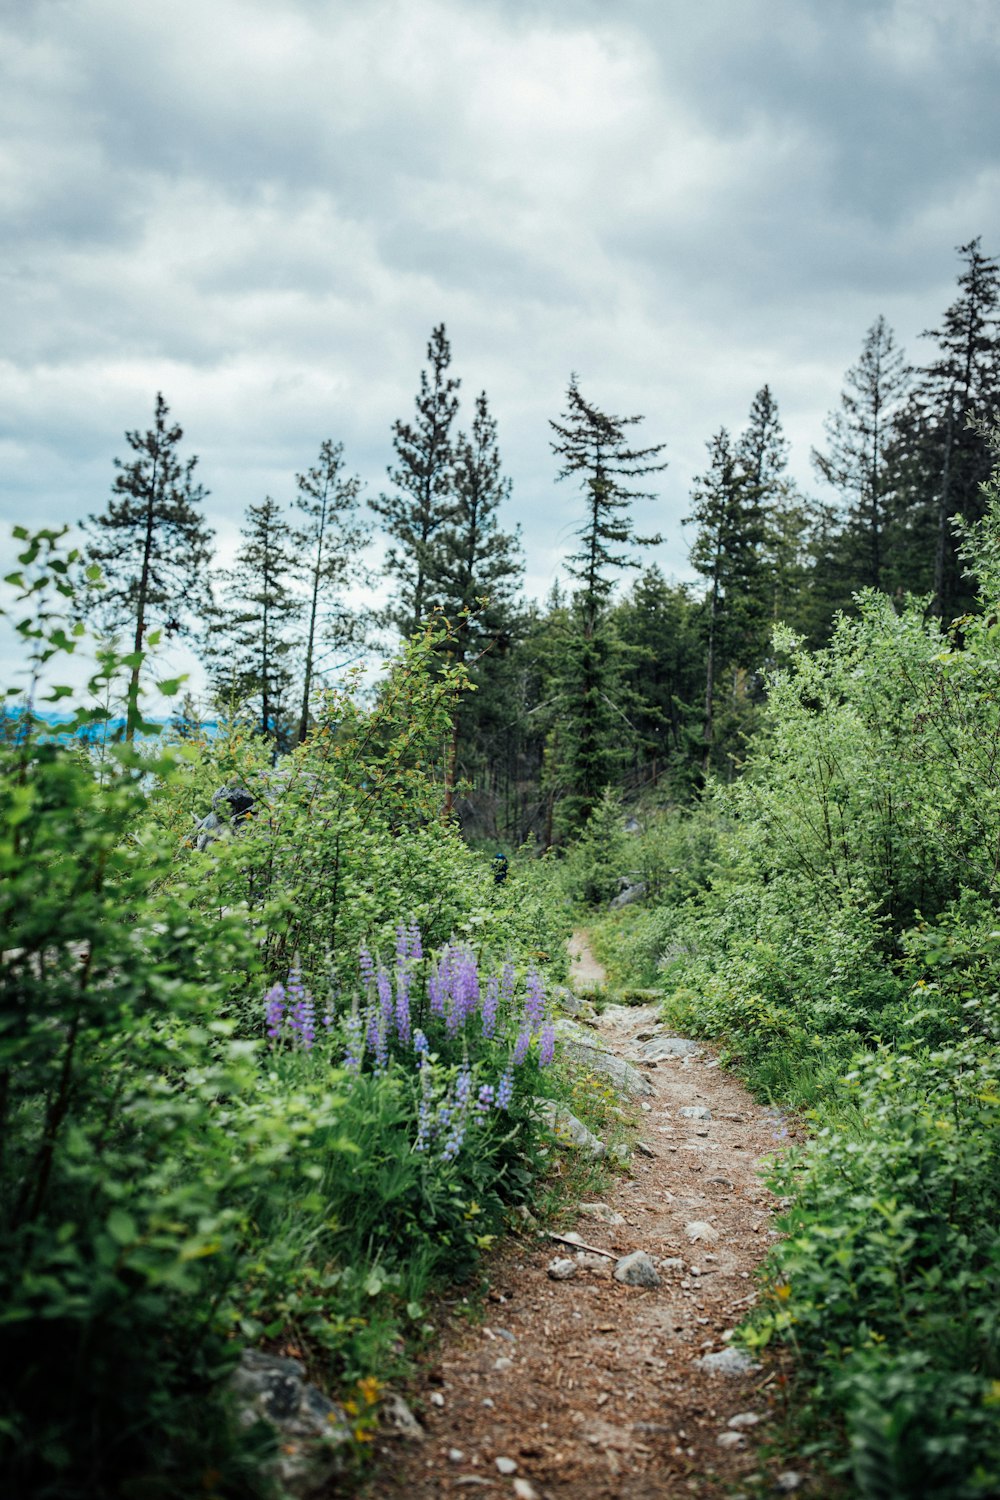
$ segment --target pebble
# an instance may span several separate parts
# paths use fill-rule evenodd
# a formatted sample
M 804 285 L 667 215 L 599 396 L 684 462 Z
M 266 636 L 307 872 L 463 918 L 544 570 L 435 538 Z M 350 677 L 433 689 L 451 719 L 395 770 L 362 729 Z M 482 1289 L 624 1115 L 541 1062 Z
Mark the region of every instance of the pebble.
M 445 1396 L 441 1393 L 436 1391 L 431 1393 L 430 1398 L 431 1403 L 436 1407 L 443 1408 L 445 1404 Z
M 550 1278 L 557 1281 L 567 1280 L 576 1275 L 579 1267 L 575 1259 L 567 1257 L 557 1257 L 548 1264 L 547 1273 Z
M 707 1373 L 729 1376 L 739 1376 L 760 1368 L 759 1364 L 755 1363 L 747 1353 L 742 1350 L 734 1348 L 727 1348 L 720 1351 L 708 1354 L 696 1361 L 696 1365 Z
M 508 1457 L 501 1456 L 496 1458 L 495 1463 L 496 1469 L 501 1475 L 509 1477 L 516 1474 L 518 1466 L 515 1460 Z
M 782 1493 L 792 1493 L 802 1487 L 805 1482 L 805 1476 L 793 1470 L 786 1470 L 777 1475 L 775 1481 L 775 1488 Z
M 640 1101 L 640 1107 L 642 1111 L 647 1113 L 652 1111 L 652 1107 L 647 1101 L 643 1100 L 644 1101 Z
M 583 1202 L 578 1205 L 579 1212 L 589 1218 L 611 1226 L 619 1226 L 625 1223 L 624 1217 L 604 1202 Z
M 649 1144 L 641 1140 L 636 1140 L 635 1147 L 637 1153 L 645 1157 L 655 1159 L 656 1153 Z
M 514 1360 L 508 1357 L 500 1357 L 495 1360 L 493 1368 L 498 1372 L 505 1372 L 513 1368 Z
M 454 1447 L 448 1450 L 448 1458 L 451 1463 L 456 1464 L 461 1464 L 464 1460 L 464 1451 L 458 1448 Z
M 719 1232 L 715 1227 L 704 1221 L 692 1221 L 685 1225 L 685 1233 L 688 1239 L 694 1242 L 703 1242 L 714 1243 L 719 1240 Z
M 758 1424 L 762 1419 L 761 1415 L 756 1412 L 750 1411 L 736 1414 L 728 1420 L 727 1425 L 730 1429 L 738 1430 L 752 1427 Z
M 513 1482 L 513 1493 L 517 1500 L 539 1500 L 538 1493 L 532 1484 L 527 1480 L 523 1478 L 515 1478 Z
M 662 1283 L 660 1278 L 652 1261 L 646 1252 L 639 1250 L 623 1257 L 616 1263 L 613 1274 L 616 1281 L 629 1285 L 650 1288 L 659 1287 Z
M 739 1449 L 744 1447 L 746 1443 L 746 1439 L 743 1433 L 735 1431 L 725 1431 L 717 1435 L 716 1441 L 718 1446 L 725 1449 Z
M 711 1111 L 707 1108 L 703 1106 L 687 1106 L 679 1109 L 678 1114 L 680 1118 L 699 1121 L 710 1121 L 712 1118 Z

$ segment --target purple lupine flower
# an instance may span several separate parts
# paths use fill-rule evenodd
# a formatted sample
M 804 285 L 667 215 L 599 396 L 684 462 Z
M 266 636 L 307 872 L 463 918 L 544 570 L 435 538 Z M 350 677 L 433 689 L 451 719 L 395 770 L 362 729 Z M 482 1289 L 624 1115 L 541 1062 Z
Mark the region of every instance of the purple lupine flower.
M 496 1098 L 496 1092 L 494 1086 L 490 1084 L 483 1084 L 479 1090 L 474 1108 L 477 1116 L 481 1117 L 488 1113 L 494 1106 Z
M 359 1014 L 354 1010 L 345 1022 L 346 1042 L 343 1065 L 346 1070 L 353 1072 L 360 1072 L 364 1050 L 363 1035 L 363 1023 Z
M 500 998 L 504 1012 L 508 1014 L 512 1006 L 516 983 L 516 971 L 513 962 L 509 960 L 505 964 L 501 975 Z
M 379 1026 L 379 1012 L 377 1007 L 370 1002 L 365 1011 L 365 1044 L 368 1051 L 375 1052 L 378 1044 Z
M 419 1027 L 413 1034 L 413 1046 L 414 1050 L 417 1055 L 417 1065 L 418 1069 L 422 1069 L 428 1061 L 429 1045 L 426 1035 Z
M 401 965 L 405 963 L 409 956 L 409 936 L 407 927 L 401 922 L 397 924 L 396 933 L 396 951 L 397 963 Z
M 465 1131 L 464 1117 L 460 1117 L 455 1123 L 446 1140 L 441 1154 L 442 1160 L 447 1161 L 453 1160 L 457 1157 L 464 1141 Z
M 513 1071 L 509 1066 L 502 1075 L 497 1088 L 496 1097 L 496 1109 L 501 1110 L 507 1110 L 512 1102 L 514 1086 Z
M 538 1060 L 540 1067 L 546 1067 L 553 1062 L 555 1054 L 555 1025 L 551 1019 L 547 1019 L 543 1025 L 541 1031 Z
M 411 1024 L 409 991 L 410 977 L 408 969 L 401 967 L 397 973 L 396 990 L 395 1016 L 397 1035 L 404 1046 L 409 1045 Z
M 367 990 L 375 980 L 375 966 L 370 952 L 366 944 L 362 942 L 359 946 L 359 968 L 363 986 Z
M 430 1013 L 440 1018 L 444 1016 L 445 1008 L 444 989 L 439 974 L 435 973 L 428 976 L 428 985 L 427 983 Z
M 520 1066 L 525 1060 L 529 1051 L 532 1034 L 529 1025 L 525 1024 L 521 1029 L 516 1039 L 511 1061 L 514 1067 Z
M 527 993 L 524 1009 L 525 1018 L 529 1022 L 532 1035 L 536 1034 L 540 1027 L 544 1016 L 545 1006 L 545 999 L 543 982 L 537 970 L 532 966 L 529 970 L 527 976 Z
M 415 920 L 411 922 L 409 930 L 409 945 L 410 957 L 417 962 L 423 958 L 422 941 L 420 930 L 418 923 Z
M 480 991 L 478 968 L 474 953 L 470 950 L 465 950 L 461 953 L 456 976 L 455 996 L 456 1006 L 460 1011 L 463 1022 L 474 1014 L 479 1005 Z
M 465 1061 L 460 1069 L 455 1086 L 455 1095 L 456 1107 L 463 1112 L 468 1106 L 471 1089 L 471 1072 L 467 1061 Z
M 280 1039 L 285 1016 L 286 991 L 283 985 L 279 982 L 274 984 L 265 996 L 267 1035 L 273 1048 Z
M 376 982 L 381 1020 L 381 1029 L 387 1037 L 393 1024 L 395 1010 L 391 982 L 388 974 L 384 968 L 380 968 L 376 978 Z
M 298 1035 L 300 1046 L 308 1052 L 313 1047 L 315 1039 L 315 1014 L 313 997 L 309 991 L 305 990 L 298 1002 L 291 1018 L 291 1022 Z
M 494 1036 L 496 1028 L 497 1011 L 499 1002 L 499 990 L 500 982 L 498 976 L 494 975 L 487 981 L 486 993 L 482 1003 L 481 1016 L 482 1033 L 485 1038 L 490 1039 Z

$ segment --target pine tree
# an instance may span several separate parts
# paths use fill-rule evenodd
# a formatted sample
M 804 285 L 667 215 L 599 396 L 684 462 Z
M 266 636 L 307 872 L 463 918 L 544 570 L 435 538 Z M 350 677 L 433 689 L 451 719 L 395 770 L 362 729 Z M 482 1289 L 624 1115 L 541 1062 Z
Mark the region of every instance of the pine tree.
M 453 516 L 453 454 L 451 428 L 458 409 L 458 380 L 448 375 L 452 354 L 443 323 L 434 329 L 427 350 L 428 370 L 421 371 L 414 423 L 395 422 L 393 442 L 398 462 L 387 471 L 398 493 L 379 497 L 368 503 L 396 545 L 389 546 L 385 567 L 396 582 L 397 592 L 388 616 L 406 637 L 416 633 L 430 606 L 430 578 L 433 564 L 431 548 L 437 533 Z
M 592 633 L 600 613 L 609 601 L 619 569 L 638 565 L 626 548 L 630 545 L 650 545 L 659 542 L 659 536 L 637 537 L 630 512 L 634 500 L 656 498 L 652 493 L 632 487 L 630 481 L 667 468 L 666 462 L 656 461 L 665 444 L 635 449 L 628 447 L 626 429 L 644 420 L 641 416 L 622 417 L 607 415 L 585 400 L 580 393 L 575 373 L 570 380 L 567 396 L 567 411 L 561 422 L 549 421 L 558 439 L 550 442 L 553 452 L 563 461 L 558 480 L 578 475 L 586 497 L 586 520 L 577 532 L 582 547 L 569 558 L 568 572 L 579 582 L 585 628 Z
M 812 462 L 820 474 L 840 494 L 844 511 L 843 534 L 845 549 L 845 595 L 863 587 L 885 590 L 891 575 L 888 556 L 889 502 L 894 482 L 888 455 L 893 424 L 909 385 L 910 374 L 890 328 L 881 314 L 866 334 L 859 361 L 847 371 L 839 408 L 826 420 L 827 451 L 812 450 Z
M 654 565 L 639 575 L 628 595 L 614 608 L 615 628 L 626 649 L 624 680 L 632 704 L 630 716 L 636 730 L 636 778 L 656 784 L 664 775 L 674 793 L 689 791 L 693 772 L 700 763 L 700 723 L 698 704 L 702 665 L 697 604 L 688 585 L 668 582 Z
M 162 627 L 169 635 L 195 634 L 211 610 L 210 567 L 213 535 L 198 509 L 207 493 L 194 479 L 197 457 L 182 461 L 177 452 L 184 433 L 179 425 L 168 423 L 169 409 L 161 393 L 156 396 L 153 427 L 146 432 L 126 431 L 126 440 L 136 456 L 130 463 L 115 459 L 117 472 L 106 513 L 90 516 L 83 525 L 88 537 L 87 560 L 101 566 L 106 587 L 91 597 L 87 609 L 99 628 L 113 634 L 130 633 L 134 657 L 128 693 L 126 739 L 131 740 L 139 723 L 139 658 L 151 630 Z
M 489 700 L 497 660 L 509 650 L 517 628 L 515 601 L 524 569 L 519 530 L 509 534 L 500 530 L 498 509 L 509 496 L 511 482 L 503 476 L 497 441 L 497 429 L 484 392 L 478 397 L 470 438 L 460 433 L 454 446 L 453 503 L 449 520 L 442 525 L 428 557 L 428 581 L 431 595 L 450 620 L 454 630 L 453 654 L 460 661 L 475 660 L 471 675 L 478 691 L 463 697 L 454 716 L 453 736 L 446 767 L 444 815 L 452 812 L 460 744 L 472 740 L 478 725 L 494 707 Z
M 292 548 L 292 531 L 273 498 L 267 496 L 261 505 L 250 505 L 233 568 L 222 574 L 226 597 L 214 625 L 207 655 L 213 689 L 220 700 L 242 708 L 253 706 L 259 732 L 283 749 L 289 741 L 294 681 L 292 667 L 295 639 L 290 630 L 302 615 L 302 601 L 291 591 L 297 563 Z
M 957 249 L 966 264 L 958 278 L 959 296 L 945 313 L 940 329 L 927 330 L 922 336 L 936 340 L 939 356 L 917 371 L 916 385 L 897 422 L 893 458 L 896 465 L 908 586 L 918 591 L 932 590 L 934 611 L 945 620 L 973 605 L 972 595 L 963 580 L 963 569 L 953 525 L 957 513 L 973 524 L 983 513 L 981 486 L 990 474 L 991 456 L 984 433 L 1000 413 L 1000 266 L 997 259 L 983 255 L 978 237 Z
M 568 387 L 567 410 L 561 422 L 549 422 L 556 435 L 550 446 L 563 463 L 557 478 L 578 477 L 585 495 L 586 519 L 577 532 L 581 546 L 569 559 L 568 570 L 578 585 L 571 613 L 573 628 L 566 655 L 564 684 L 569 718 L 561 734 L 561 755 L 548 774 L 558 771 L 562 784 L 561 823 L 566 832 L 582 828 L 631 747 L 635 732 L 620 697 L 623 657 L 620 641 L 606 616 L 619 569 L 637 565 L 630 548 L 654 543 L 660 538 L 636 535 L 630 510 L 633 500 L 654 498 L 651 493 L 634 487 L 633 481 L 667 467 L 659 458 L 664 445 L 629 447 L 627 429 L 644 419 L 608 415 L 584 399 L 574 374 Z
M 745 696 L 746 673 L 760 667 L 768 633 L 767 581 L 763 558 L 767 527 L 759 489 L 745 469 L 728 433 L 723 427 L 709 442 L 710 465 L 705 474 L 695 479 L 692 513 L 684 522 L 698 527 L 690 555 L 692 566 L 708 581 L 704 605 L 705 676 L 703 728 L 703 767 L 706 773 L 717 750 L 716 715 L 717 686 L 724 668 L 733 673 L 732 702 L 737 717 Z
M 358 616 L 343 603 L 342 591 L 347 584 L 367 583 L 369 575 L 358 563 L 358 555 L 370 538 L 370 528 L 358 519 L 360 480 L 344 473 L 342 444 L 323 441 L 317 465 L 296 477 L 298 495 L 295 504 L 306 520 L 295 529 L 292 537 L 299 556 L 298 575 L 307 590 L 301 709 L 297 733 L 298 742 L 303 742 L 308 734 L 310 699 L 320 673 L 319 642 L 339 649 L 358 640 Z

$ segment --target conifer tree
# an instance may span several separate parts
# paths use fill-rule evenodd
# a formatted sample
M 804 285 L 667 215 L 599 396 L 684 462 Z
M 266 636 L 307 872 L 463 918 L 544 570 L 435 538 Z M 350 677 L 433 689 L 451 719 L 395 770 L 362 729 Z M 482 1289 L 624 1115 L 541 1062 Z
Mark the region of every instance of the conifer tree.
M 434 600 L 450 619 L 454 630 L 453 653 L 459 661 L 475 660 L 471 675 L 478 691 L 461 699 L 454 716 L 453 735 L 446 766 L 444 814 L 452 812 L 460 743 L 469 741 L 495 706 L 490 700 L 498 659 L 509 650 L 517 628 L 515 599 L 524 571 L 519 532 L 501 532 L 498 511 L 510 493 L 510 482 L 502 473 L 496 426 L 484 391 L 479 395 L 470 437 L 459 433 L 454 446 L 453 501 L 449 520 L 441 527 L 428 560 L 429 586 Z
M 452 354 L 443 323 L 434 328 L 427 349 L 428 370 L 422 370 L 413 423 L 395 422 L 393 442 L 398 461 L 387 472 L 398 493 L 381 496 L 368 502 L 392 540 L 386 559 L 386 569 L 396 582 L 396 594 L 388 616 L 406 637 L 415 633 L 431 605 L 432 545 L 440 528 L 450 520 L 453 512 L 453 453 L 451 429 L 457 410 L 459 381 L 448 374 Z
M 984 514 L 981 487 L 990 474 L 991 454 L 984 433 L 995 422 L 1000 411 L 1000 265 L 996 259 L 983 255 L 979 237 L 957 249 L 965 264 L 958 278 L 959 295 L 945 313 L 940 327 L 923 333 L 938 344 L 937 357 L 918 370 L 914 389 L 897 422 L 895 455 L 909 586 L 918 591 L 932 590 L 934 611 L 945 620 L 974 603 L 963 573 L 953 522 L 957 513 L 973 524 Z
M 697 527 L 690 555 L 691 564 L 707 581 L 704 609 L 705 660 L 703 734 L 703 768 L 707 773 L 716 747 L 716 691 L 721 672 L 728 667 L 733 673 L 733 702 L 740 696 L 740 671 L 757 669 L 763 655 L 768 631 L 767 582 L 763 559 L 766 525 L 759 487 L 752 482 L 729 435 L 724 427 L 709 441 L 710 468 L 695 480 L 692 514 L 684 521 Z
M 846 550 L 847 594 L 862 586 L 885 590 L 891 574 L 887 554 L 888 509 L 893 483 L 889 452 L 893 423 L 909 384 L 909 372 L 889 326 L 881 314 L 866 334 L 859 361 L 847 371 L 839 408 L 826 419 L 827 451 L 813 450 L 812 461 L 819 473 L 840 495 L 845 512 L 843 533 Z
M 115 458 L 117 472 L 107 510 L 85 521 L 87 560 L 101 566 L 106 587 L 90 596 L 86 607 L 99 629 L 115 634 L 126 631 L 131 638 L 134 657 L 128 694 L 126 738 L 131 740 L 140 721 L 138 705 L 140 658 L 151 629 L 162 628 L 170 635 L 193 634 L 202 626 L 211 608 L 210 567 L 213 535 L 199 510 L 207 492 L 195 480 L 196 456 L 183 461 L 178 454 L 183 428 L 168 422 L 169 409 L 161 393 L 156 394 L 153 427 L 145 432 L 126 431 L 126 440 L 136 456 L 128 463 Z
M 273 498 L 267 496 L 261 504 L 248 507 L 241 543 L 233 568 L 222 573 L 225 595 L 212 632 L 207 655 L 212 686 L 219 700 L 244 708 L 252 705 L 260 734 L 284 749 L 290 738 L 294 676 L 292 668 L 295 639 L 290 629 L 301 618 L 302 602 L 291 590 L 296 568 L 291 529 Z
M 304 518 L 291 535 L 298 554 L 298 576 L 306 587 L 306 616 L 301 707 L 297 732 L 298 742 L 304 741 L 308 733 L 310 699 L 321 671 L 320 642 L 334 649 L 357 641 L 359 619 L 343 602 L 342 592 L 346 585 L 367 582 L 369 574 L 358 562 L 358 555 L 370 538 L 370 528 L 358 519 L 360 480 L 344 473 L 343 444 L 323 441 L 317 465 L 296 477 L 298 496 L 295 503 Z
M 565 830 L 582 828 L 630 747 L 635 732 L 619 696 L 623 658 L 620 643 L 606 615 L 619 570 L 637 565 L 631 547 L 654 544 L 659 537 L 639 537 L 635 531 L 630 507 L 635 499 L 653 499 L 652 493 L 636 487 L 634 481 L 667 467 L 660 457 L 664 444 L 641 448 L 629 446 L 628 429 L 643 420 L 640 416 L 623 417 L 606 414 L 583 397 L 574 374 L 567 390 L 567 410 L 560 422 L 549 422 L 555 434 L 550 446 L 563 463 L 557 478 L 577 477 L 585 495 L 585 523 L 577 530 L 581 548 L 569 557 L 568 570 L 578 585 L 571 614 L 574 627 L 566 656 L 565 679 L 568 719 L 563 728 L 560 773 L 563 797 L 561 817 Z

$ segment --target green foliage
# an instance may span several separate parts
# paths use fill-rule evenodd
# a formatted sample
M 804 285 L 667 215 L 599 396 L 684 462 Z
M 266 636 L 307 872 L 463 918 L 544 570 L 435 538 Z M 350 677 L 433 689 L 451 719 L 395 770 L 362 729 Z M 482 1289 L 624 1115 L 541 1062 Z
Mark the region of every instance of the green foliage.
M 20 1497 L 270 1496 L 268 1431 L 236 1424 L 225 1384 L 244 1339 L 305 1352 L 311 1370 L 334 1386 L 352 1385 L 357 1440 L 369 1435 L 379 1380 L 399 1364 L 399 1334 L 419 1322 L 430 1276 L 464 1274 L 549 1160 L 531 1098 L 549 1083 L 540 1074 L 545 1031 L 526 1037 L 520 1088 L 504 1111 L 486 1109 L 451 1149 L 417 1150 L 424 1105 L 452 1107 L 461 1079 L 494 1081 L 513 1041 L 509 1029 L 483 1041 L 459 1031 L 420 1070 L 401 1059 L 361 1077 L 341 1070 L 344 1017 L 316 1049 L 263 1048 L 262 979 L 287 952 L 308 955 L 322 979 L 356 959 L 359 934 L 385 942 L 401 915 L 423 921 L 430 935 L 477 934 L 499 961 L 528 938 L 536 967 L 550 949 L 559 975 L 564 916 L 547 912 L 547 868 L 514 866 L 506 886 L 440 822 L 431 747 L 440 740 L 462 674 L 445 668 L 432 636 L 413 645 L 372 708 L 332 696 L 313 737 L 276 773 L 261 739 L 236 730 L 210 749 L 193 738 L 167 753 L 108 745 L 97 759 L 71 741 L 45 739 L 26 708 L 0 747 L 0 1146 L 0 1320 L 3 1342 L 0 1467 Z M 74 600 L 58 533 L 21 534 L 20 572 L 10 578 L 33 612 L 18 626 L 32 653 L 31 702 L 47 665 L 79 640 L 63 621 Z M 190 846 L 190 819 L 221 782 L 254 784 L 258 819 L 198 855 Z M 100 687 L 133 670 L 132 660 L 105 651 L 93 682 Z M 73 723 L 88 724 L 103 711 L 83 710 Z

